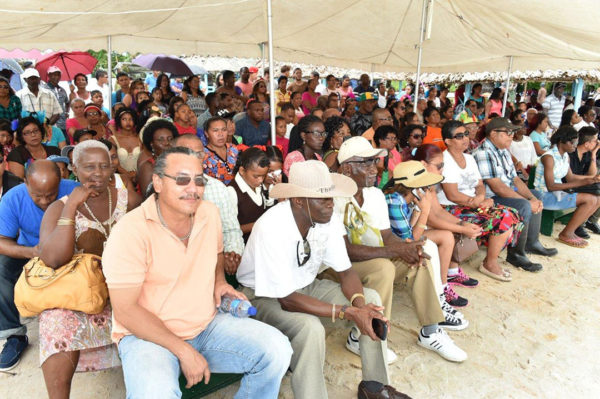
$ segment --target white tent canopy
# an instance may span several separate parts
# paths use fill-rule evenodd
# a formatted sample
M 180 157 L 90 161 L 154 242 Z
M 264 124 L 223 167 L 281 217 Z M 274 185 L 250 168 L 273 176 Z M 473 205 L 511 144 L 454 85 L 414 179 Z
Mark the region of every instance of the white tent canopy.
M 62 0 L 44 1 L 23 0 L 3 3 L 0 8 L 5 21 L 0 28 L 1 46 L 5 48 L 106 49 L 107 35 L 112 36 L 112 50 L 130 52 L 249 57 L 261 57 L 260 43 L 267 42 L 266 0 L 191 0 L 177 3 L 153 0 L 105 1 L 82 1 Z M 597 44 L 600 33 L 596 0 L 574 0 L 567 2 L 556 0 L 432 0 L 432 15 L 423 49 L 422 73 L 506 71 L 509 56 L 513 56 L 513 70 L 593 69 L 600 67 L 600 49 Z M 274 57 L 280 60 L 320 65 L 331 65 L 375 72 L 415 72 L 423 0 L 383 0 L 291 1 L 273 0 L 273 33 Z

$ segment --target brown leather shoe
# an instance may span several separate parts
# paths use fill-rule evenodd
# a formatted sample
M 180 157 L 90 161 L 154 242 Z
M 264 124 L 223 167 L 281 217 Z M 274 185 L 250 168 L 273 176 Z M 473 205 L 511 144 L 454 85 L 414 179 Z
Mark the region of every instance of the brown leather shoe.
M 384 385 L 376 381 L 361 381 L 358 387 L 358 399 L 411 399 L 409 396 L 403 393 L 399 392 L 393 387 L 388 385 Z

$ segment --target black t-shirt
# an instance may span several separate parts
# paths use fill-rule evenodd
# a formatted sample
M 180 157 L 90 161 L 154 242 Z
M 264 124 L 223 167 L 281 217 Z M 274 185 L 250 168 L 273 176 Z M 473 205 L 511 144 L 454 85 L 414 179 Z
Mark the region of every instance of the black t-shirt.
M 580 175 L 587 175 L 588 172 L 591 165 L 591 152 L 584 153 L 580 161 L 576 150 L 569 154 L 570 162 L 570 167 L 573 174 Z M 600 184 L 597 183 L 592 185 L 584 186 L 573 189 L 573 191 L 578 192 L 585 192 L 589 193 L 600 194 Z M 566 179 L 563 179 L 563 182 L 566 182 Z
M 34 158 L 24 145 L 15 147 L 7 156 L 7 161 L 15 162 L 25 166 L 34 161 Z M 46 153 L 46 157 L 53 155 L 60 155 L 60 148 L 53 146 L 49 146 L 43 145 L 45 149 Z
M 22 183 L 24 181 L 21 179 L 8 171 L 4 171 L 2 175 L 2 191 L 1 195 L 5 195 L 10 189 Z

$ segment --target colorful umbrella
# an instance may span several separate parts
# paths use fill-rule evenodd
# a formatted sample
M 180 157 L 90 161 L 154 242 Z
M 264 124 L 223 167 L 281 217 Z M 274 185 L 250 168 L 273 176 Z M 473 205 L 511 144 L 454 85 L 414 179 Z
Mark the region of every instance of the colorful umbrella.
M 51 66 L 57 66 L 61 71 L 61 80 L 66 81 L 72 80 L 75 75 L 79 73 L 87 74 L 91 74 L 98 61 L 93 56 L 86 52 L 76 51 L 72 52 L 57 52 L 46 55 L 37 62 L 35 67 L 40 74 L 40 79 L 47 82 L 47 69 Z
M 132 63 L 139 65 L 151 70 L 156 70 L 170 73 L 176 76 L 187 76 L 194 75 L 194 73 L 186 63 L 179 58 L 172 56 L 168 56 L 161 54 L 144 54 L 146 55 L 141 55 L 132 60 Z

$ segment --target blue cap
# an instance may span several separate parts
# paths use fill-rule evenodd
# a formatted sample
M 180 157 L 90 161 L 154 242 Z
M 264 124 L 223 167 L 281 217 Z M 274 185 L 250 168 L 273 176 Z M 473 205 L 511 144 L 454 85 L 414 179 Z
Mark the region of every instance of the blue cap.
M 252 307 L 249 307 L 247 312 L 249 316 L 255 316 L 257 314 L 257 310 L 254 306 L 250 306 Z
M 69 158 L 65 156 L 53 155 L 51 155 L 47 157 L 47 160 L 51 160 L 53 162 L 62 162 L 69 166 L 70 163 Z

